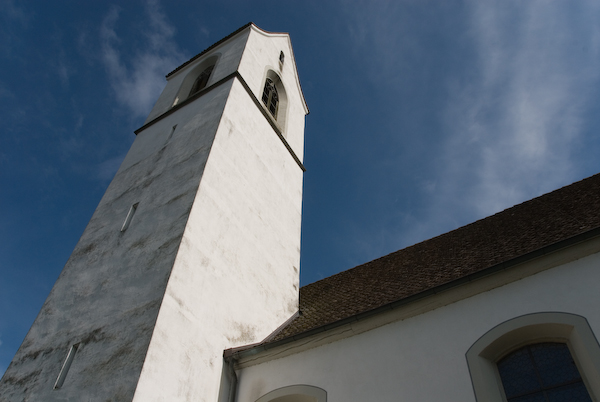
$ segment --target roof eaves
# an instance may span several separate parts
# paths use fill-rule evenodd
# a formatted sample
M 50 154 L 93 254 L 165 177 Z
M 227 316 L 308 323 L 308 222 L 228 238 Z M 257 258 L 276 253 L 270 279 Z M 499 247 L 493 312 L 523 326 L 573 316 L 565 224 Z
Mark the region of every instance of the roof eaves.
M 361 313 L 289 336 L 280 340 L 257 343 L 225 350 L 226 357 L 234 355 L 236 360 L 252 356 L 264 351 L 334 329 L 350 323 L 363 320 L 370 317 L 414 302 L 471 282 L 543 256 L 591 239 L 600 236 L 600 226 L 590 230 L 549 245 L 534 251 L 462 277 L 441 285 L 433 287 L 418 293 Z

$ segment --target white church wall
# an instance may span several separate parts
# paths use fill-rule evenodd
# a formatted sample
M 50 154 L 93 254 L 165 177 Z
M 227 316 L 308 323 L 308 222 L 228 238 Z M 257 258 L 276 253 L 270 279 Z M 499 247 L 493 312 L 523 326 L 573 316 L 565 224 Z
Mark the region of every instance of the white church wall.
M 600 254 L 593 255 L 544 271 L 439 308 L 396 322 L 281 358 L 253 365 L 250 357 L 239 371 L 238 402 L 254 402 L 263 395 L 275 389 L 296 384 L 304 384 L 323 388 L 327 393 L 327 402 L 376 400 L 384 401 L 476 401 L 465 355 L 468 350 L 481 336 L 494 327 L 515 317 L 538 312 L 565 312 L 584 316 L 597 336 L 600 332 L 600 311 L 597 307 L 597 284 L 600 280 Z M 353 333 L 353 324 L 339 331 Z M 328 332 L 319 335 L 326 340 Z
M 293 159 L 262 113 L 258 112 L 254 103 L 237 78 L 232 86 L 230 95 L 218 129 L 172 272 L 134 400 L 139 401 L 172 400 L 216 401 L 222 370 L 222 351 L 227 348 L 260 341 L 297 311 L 302 187 L 302 171 Z

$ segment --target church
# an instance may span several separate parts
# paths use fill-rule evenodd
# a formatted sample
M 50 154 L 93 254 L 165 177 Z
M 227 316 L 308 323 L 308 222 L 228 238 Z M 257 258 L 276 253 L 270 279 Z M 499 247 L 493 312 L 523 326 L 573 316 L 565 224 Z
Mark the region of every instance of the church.
M 309 113 L 300 84 L 289 34 L 266 32 L 250 22 L 167 74 L 167 84 L 137 136 L 31 328 L 0 382 L 0 401 L 88 401 L 315 402 L 382 401 L 595 401 L 600 399 L 600 313 L 598 291 L 600 280 L 600 173 L 465 226 L 300 288 L 299 277 L 305 116 Z

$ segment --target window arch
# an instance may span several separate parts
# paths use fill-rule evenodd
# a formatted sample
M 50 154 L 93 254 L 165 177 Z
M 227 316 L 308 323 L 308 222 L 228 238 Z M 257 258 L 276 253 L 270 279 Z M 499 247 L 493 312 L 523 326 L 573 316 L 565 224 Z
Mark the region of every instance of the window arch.
M 219 55 L 213 55 L 203 60 L 190 70 L 183 80 L 175 98 L 172 104 L 173 107 L 191 97 L 206 88 L 213 75 L 213 74 Z
M 573 362 L 580 373 L 582 381 L 592 398 L 596 395 L 600 395 L 600 347 L 586 319 L 577 315 L 565 313 L 551 312 L 524 315 L 507 321 L 490 330 L 475 342 L 468 351 L 466 356 L 475 394 L 477 401 L 490 401 L 495 402 L 506 401 L 503 383 L 502 371 L 507 369 L 502 367 L 505 363 L 504 358 L 509 358 L 536 345 L 553 344 L 559 344 L 563 354 L 565 350 L 569 352 Z M 511 401 L 512 394 L 511 392 L 508 400 Z
M 256 402 L 326 402 L 327 398 L 326 391 L 320 388 L 308 385 L 293 385 L 274 390 L 260 397 Z

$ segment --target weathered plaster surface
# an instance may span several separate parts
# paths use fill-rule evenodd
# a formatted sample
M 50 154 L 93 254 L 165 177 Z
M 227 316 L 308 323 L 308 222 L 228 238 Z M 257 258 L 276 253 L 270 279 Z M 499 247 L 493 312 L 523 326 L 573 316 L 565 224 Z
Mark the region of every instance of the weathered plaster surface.
M 116 174 L 19 351 L 0 383 L 2 401 L 128 401 L 179 400 L 216 401 L 222 370 L 222 349 L 261 340 L 297 311 L 302 185 L 302 171 L 253 100 L 234 76 L 142 130 Z M 208 85 L 228 76 L 238 68 L 250 28 L 213 49 L 206 57 L 218 54 L 219 59 Z M 204 58 L 199 59 L 172 76 L 147 121 L 168 111 L 183 80 Z M 62 388 L 56 391 L 52 388 L 71 345 L 80 345 Z M 120 229 L 133 203 L 138 207 L 126 232 Z M 296 150 L 301 157 L 303 140 L 297 138 Z M 305 121 L 296 119 L 301 128 L 295 135 L 301 137 Z M 253 68 L 263 72 L 262 65 Z M 294 105 L 289 110 L 302 110 Z M 252 82 L 254 88 L 263 84 Z
M 38 400 L 50 401 L 75 400 L 81 395 L 89 395 L 90 400 L 131 400 L 143 362 L 173 264 L 228 93 L 229 85 L 223 85 L 185 108 L 180 115 L 174 115 L 139 134 L 123 164 L 110 185 L 25 340 L 3 378 L 0 392 L 7 401 Z M 70 346 L 81 343 L 62 390 L 53 390 L 53 386 Z M 119 230 L 133 203 L 139 203 L 131 225 L 124 233 Z M 170 127 L 178 122 L 178 128 L 168 143 Z M 198 115 L 199 107 L 204 113 L 201 119 Z
M 275 389 L 296 384 L 305 384 L 323 388 L 327 393 L 327 402 L 378 400 L 383 401 L 475 401 L 465 354 L 474 342 L 493 327 L 505 321 L 522 315 L 539 312 L 564 312 L 585 316 L 596 335 L 600 334 L 600 312 L 598 308 L 597 284 L 600 280 L 600 253 L 589 256 L 536 274 L 430 311 L 365 332 L 361 328 L 358 334 L 281 358 L 243 368 L 238 373 L 239 381 L 238 402 L 254 402 L 261 396 Z M 354 324 L 345 328 L 352 333 Z
M 168 286 L 135 399 L 139 401 L 168 400 L 217 401 L 222 367 L 222 351 L 227 348 L 260 341 L 298 310 L 298 279 L 301 209 L 302 172 L 262 114 L 257 113 L 255 105 L 237 79 L 232 88 L 191 213 Z

